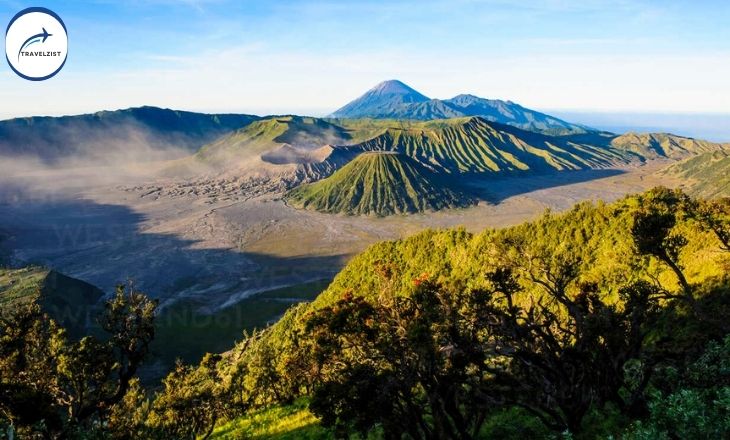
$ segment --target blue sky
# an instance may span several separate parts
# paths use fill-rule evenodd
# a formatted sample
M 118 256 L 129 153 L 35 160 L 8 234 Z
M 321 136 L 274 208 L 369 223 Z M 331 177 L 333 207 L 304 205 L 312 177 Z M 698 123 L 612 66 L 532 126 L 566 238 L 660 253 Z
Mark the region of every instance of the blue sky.
M 201 111 L 326 114 L 384 79 L 398 78 L 430 97 L 446 98 L 463 92 L 485 97 L 510 99 L 532 108 L 571 111 L 694 113 L 730 113 L 730 2 L 726 1 L 490 0 L 355 1 L 240 1 L 208 0 L 50 1 L 42 2 L 0 1 L 0 23 L 4 26 L 16 12 L 31 5 L 51 8 L 63 18 L 69 31 L 69 58 L 63 70 L 53 79 L 36 84 L 16 77 L 4 61 L 0 70 L 0 118 L 43 114 L 58 115 L 146 105 Z

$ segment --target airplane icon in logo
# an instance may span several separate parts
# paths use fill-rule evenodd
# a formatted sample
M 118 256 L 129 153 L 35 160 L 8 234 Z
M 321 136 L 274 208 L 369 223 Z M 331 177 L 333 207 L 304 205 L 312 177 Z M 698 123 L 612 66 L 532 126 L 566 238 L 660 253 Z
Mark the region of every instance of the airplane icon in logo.
M 21 47 L 18 53 L 18 60 L 19 60 L 21 52 L 26 48 L 31 45 L 38 42 L 44 43 L 48 37 L 54 35 L 48 33 L 44 27 L 41 28 L 43 32 L 32 36 L 25 41 Z

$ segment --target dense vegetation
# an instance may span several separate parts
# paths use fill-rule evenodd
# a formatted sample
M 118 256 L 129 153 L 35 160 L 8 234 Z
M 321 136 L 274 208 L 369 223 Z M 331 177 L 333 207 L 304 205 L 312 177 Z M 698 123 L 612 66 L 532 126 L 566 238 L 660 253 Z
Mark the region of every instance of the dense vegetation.
M 472 234 L 462 230 L 428 231 L 403 240 L 376 244 L 353 260 L 314 302 L 293 307 L 276 325 L 247 335 L 230 352 L 206 355 L 197 366 L 179 364 L 155 393 L 147 394 L 131 380 L 122 399 L 98 405 L 100 390 L 121 389 L 118 382 L 100 378 L 91 399 L 92 417 L 80 418 L 60 402 L 34 420 L 19 417 L 23 413 L 13 399 L 0 400 L 2 418 L 20 432 L 48 432 L 49 421 L 61 417 L 62 434 L 102 438 L 237 438 L 247 435 L 311 438 L 349 437 L 434 439 L 449 438 L 566 438 L 685 439 L 726 438 L 730 433 L 730 326 L 730 199 L 711 201 L 693 199 L 680 192 L 660 188 L 610 204 L 583 202 L 564 214 L 547 213 L 538 220 L 515 227 Z M 42 377 L 19 374 L 31 364 L 4 362 L 0 374 L 1 396 Z M 19 344 L 14 325 L 2 327 L 2 349 L 20 353 L 11 359 L 36 357 L 50 350 L 43 344 Z M 68 360 L 89 359 L 80 346 L 63 345 Z M 64 385 L 63 369 L 54 365 L 42 375 Z M 104 345 L 111 354 L 124 337 L 113 337 Z M 34 317 L 31 328 L 54 326 L 47 320 Z M 83 389 L 88 388 L 87 375 L 79 374 Z M 109 326 L 112 336 L 119 327 Z
M 136 373 L 149 350 L 149 345 L 155 335 L 153 323 L 156 304 L 139 292 L 120 286 L 115 296 L 107 301 L 99 321 L 104 337 L 86 336 L 78 340 L 69 339 L 65 330 L 46 314 L 36 302 L 20 304 L 0 320 L 0 436 L 12 438 L 17 434 L 21 438 L 87 438 L 125 428 L 117 423 L 120 404 L 127 399 L 129 393 L 140 389 Z
M 473 198 L 460 191 L 444 177 L 431 171 L 409 157 L 399 154 L 377 152 L 362 154 L 329 177 L 314 183 L 302 185 L 289 192 L 285 198 L 291 206 L 325 212 L 384 216 L 392 214 L 411 213 L 448 208 L 469 206 L 475 202 Z

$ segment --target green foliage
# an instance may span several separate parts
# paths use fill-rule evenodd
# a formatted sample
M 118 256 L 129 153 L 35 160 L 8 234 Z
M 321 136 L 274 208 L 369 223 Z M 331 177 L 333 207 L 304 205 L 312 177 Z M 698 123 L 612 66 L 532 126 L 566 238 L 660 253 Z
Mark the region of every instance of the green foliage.
M 699 201 L 694 215 L 704 227 L 713 232 L 721 243 L 721 248 L 726 251 L 730 251 L 730 197 L 726 197 L 721 199 L 708 201 Z
M 500 316 L 485 334 L 514 336 L 494 338 L 508 351 L 501 353 L 503 394 L 490 390 L 494 403 L 525 406 L 560 433 L 567 425 L 576 436 L 619 434 L 628 421 L 648 415 L 646 389 L 653 389 L 658 365 L 692 352 L 692 341 L 704 341 L 724 332 L 721 317 L 727 308 L 727 269 L 730 259 L 718 232 L 727 227 L 725 211 L 661 188 L 645 194 L 628 197 L 611 205 L 582 203 L 560 216 L 549 213 L 532 222 L 500 230 L 488 230 L 476 235 L 461 230 L 427 231 L 400 241 L 378 243 L 354 259 L 313 303 L 292 309 L 274 326 L 261 333 L 255 350 L 238 346 L 232 353 L 229 368 L 243 373 L 247 384 L 275 377 L 283 388 L 276 392 L 286 399 L 302 394 L 313 396 L 312 408 L 339 432 L 389 426 L 385 419 L 394 402 L 405 397 L 422 410 L 426 425 L 433 429 L 434 418 L 428 404 L 428 387 L 409 378 L 427 353 L 414 339 L 393 340 L 385 338 L 398 332 L 377 330 L 396 326 L 406 332 L 422 321 L 407 318 L 398 326 L 397 313 L 383 309 L 383 293 L 395 301 L 415 301 L 425 279 L 440 287 L 435 292 L 446 292 L 452 307 L 455 292 L 511 292 L 512 307 L 497 308 L 506 298 L 493 303 L 487 316 Z M 500 267 L 512 267 L 512 278 L 501 279 L 502 290 L 495 290 L 498 279 L 483 277 Z M 429 334 L 433 335 L 461 322 L 459 318 L 440 320 L 436 316 Z M 253 364 L 250 359 L 267 344 L 272 362 Z M 689 285 L 697 306 L 688 308 L 679 273 Z M 517 366 L 538 358 L 549 367 L 536 370 Z M 433 339 L 447 344 L 454 331 Z M 320 324 L 306 327 L 312 316 L 321 316 Z M 329 327 L 340 316 L 349 318 L 336 327 Z M 486 425 L 495 413 L 485 407 Z M 540 390 L 539 384 L 550 383 L 549 394 Z M 311 362 L 318 352 L 326 362 Z M 555 381 L 567 371 L 570 381 Z M 270 394 L 258 404 L 277 400 Z M 410 362 L 397 361 L 397 355 L 405 356 Z M 352 400 L 365 395 L 374 397 L 360 401 Z M 251 386 L 244 392 L 258 394 Z M 648 226 L 657 220 L 662 227 Z M 343 339 L 350 346 L 341 350 Z M 664 255 L 677 267 L 672 269 Z M 512 401 L 495 397 L 512 396 Z M 400 307 L 393 308 L 408 317 Z
M 324 308 L 311 316 L 306 324 L 313 340 L 307 349 L 318 372 L 318 383 L 314 388 L 310 409 L 321 418 L 324 425 L 334 427 L 337 433 L 359 432 L 365 434 L 380 426 L 391 439 L 406 435 L 412 438 L 474 438 L 479 431 L 492 400 L 484 391 L 484 382 L 489 370 L 489 353 L 480 346 L 478 323 L 489 299 L 485 296 L 447 292 L 422 277 L 415 282 L 419 285 L 413 297 L 393 297 L 391 292 L 383 291 L 375 306 L 360 297 L 346 296 L 331 307 Z
M 650 439 L 670 439 L 674 438 L 691 439 L 727 438 L 730 434 L 730 337 L 726 337 L 722 343 L 711 342 L 704 353 L 692 364 L 676 383 L 677 388 L 667 394 L 657 391 L 653 395 L 650 404 L 650 417 L 645 421 L 636 422 L 627 432 L 624 438 L 637 440 Z
M 115 296 L 106 303 L 106 309 L 100 320 L 101 327 L 107 331 L 107 338 L 102 340 L 89 335 L 75 342 L 67 340 L 65 331 L 44 313 L 36 302 L 32 302 L 12 312 L 0 322 L 0 420 L 22 436 L 42 436 L 46 438 L 89 438 L 86 434 L 95 433 L 108 417 L 112 408 L 125 398 L 133 383 L 137 369 L 147 354 L 154 334 L 153 322 L 156 304 L 141 293 L 120 286 Z
M 315 183 L 300 186 L 289 192 L 284 199 L 294 207 L 313 209 L 324 212 L 353 214 L 357 215 L 366 214 L 383 216 L 392 214 L 411 213 L 455 207 L 464 207 L 476 203 L 474 199 L 453 188 L 447 181 L 406 156 L 386 153 L 366 153 L 359 156 L 329 177 Z
M 516 299 L 522 288 L 513 275 L 514 267 L 499 268 L 488 274 L 488 287 L 480 290 L 445 290 L 423 276 L 415 280 L 416 290 L 410 297 L 395 297 L 387 290 L 380 294 L 375 305 L 362 298 L 347 294 L 332 306 L 323 308 L 309 317 L 306 328 L 313 343 L 306 348 L 316 366 L 319 384 L 315 386 L 310 407 L 321 418 L 324 425 L 334 427 L 336 432 L 367 432 L 380 425 L 387 435 L 397 438 L 405 434 L 412 438 L 476 438 L 490 409 L 502 405 L 517 405 L 529 411 L 552 429 L 577 433 L 582 430 L 582 421 L 592 406 L 613 403 L 626 413 L 633 413 L 641 404 L 645 383 L 631 388 L 624 371 L 627 361 L 644 357 L 645 331 L 657 314 L 658 289 L 643 281 L 621 288 L 621 308 L 601 302 L 596 286 L 589 284 L 579 285 L 575 296 L 567 292 L 578 276 L 575 263 L 565 262 L 543 271 L 545 277 L 533 279 L 546 293 L 528 306 L 518 307 Z M 623 389 L 630 389 L 623 396 L 618 391 Z
M 643 203 L 634 215 L 631 233 L 635 245 L 639 254 L 655 257 L 670 268 L 678 278 L 687 299 L 692 302 L 691 288 L 683 274 L 679 257 L 681 251 L 688 244 L 687 238 L 674 232 L 678 219 L 688 207 L 689 199 L 679 191 L 672 191 L 665 188 L 656 188 L 646 193 L 643 197 Z
M 555 438 L 555 434 L 544 425 L 537 417 L 518 407 L 510 407 L 497 410 L 490 414 L 480 432 L 479 438 L 488 439 L 515 440 L 536 439 L 551 439 Z
M 199 367 L 195 368 L 178 363 L 175 368 L 163 381 L 164 389 L 155 398 L 148 423 L 166 437 L 182 439 L 194 439 L 201 434 L 203 439 L 210 437 L 217 420 L 225 415 L 229 389 L 220 376 L 218 369 L 219 355 L 207 354 L 202 360 Z
M 145 391 L 137 377 L 130 381 L 129 387 L 123 399 L 117 404 L 111 407 L 107 420 L 106 431 L 107 436 L 116 440 L 133 440 L 143 438 L 154 438 L 154 431 L 149 428 L 149 419 L 151 412 L 151 403 L 147 396 Z
M 727 201 L 696 201 L 679 192 L 659 188 L 609 204 L 580 203 L 564 214 L 545 213 L 541 218 L 515 227 L 472 234 L 461 229 L 424 232 L 402 240 L 379 243 L 353 259 L 313 303 L 295 305 L 274 326 L 247 334 L 230 352 L 206 355 L 197 366 L 178 363 L 157 392 L 148 396 L 134 377 L 154 335 L 154 304 L 137 292 L 120 290 L 106 305 L 101 326 L 110 336 L 106 339 L 86 337 L 74 342 L 33 302 L 6 317 L 0 329 L 0 428 L 11 426 L 17 433 L 55 438 L 338 438 L 342 437 L 431 438 L 724 438 L 728 434 L 730 342 L 726 320 L 730 307 L 729 211 Z

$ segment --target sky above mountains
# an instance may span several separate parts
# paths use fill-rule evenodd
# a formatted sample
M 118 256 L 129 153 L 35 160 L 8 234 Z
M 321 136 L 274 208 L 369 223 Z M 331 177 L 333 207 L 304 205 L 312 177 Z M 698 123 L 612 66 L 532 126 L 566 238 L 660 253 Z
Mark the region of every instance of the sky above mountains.
M 128 1 L 44 1 L 65 20 L 69 35 L 69 58 L 63 70 L 53 79 L 39 83 L 24 81 L 13 74 L 5 62 L 0 70 L 0 118 L 30 115 L 58 115 L 146 105 L 210 112 L 292 113 L 326 115 L 384 79 L 397 78 L 434 98 L 448 98 L 460 93 L 515 101 L 530 108 L 619 112 L 730 113 L 730 3 L 725 1 L 507 0 L 337 1 L 132 0 Z M 24 1 L 0 1 L 0 24 L 6 24 L 15 13 L 28 6 Z

